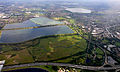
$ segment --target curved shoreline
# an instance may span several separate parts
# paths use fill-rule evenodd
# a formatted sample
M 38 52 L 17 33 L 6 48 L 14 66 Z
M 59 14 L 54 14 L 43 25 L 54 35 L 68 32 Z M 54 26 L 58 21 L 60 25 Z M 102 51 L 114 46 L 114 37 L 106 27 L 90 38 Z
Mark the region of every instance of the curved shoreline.
M 50 34 L 51 35 L 38 36 L 37 37 L 37 38 L 44 37 L 42 38 L 47 37 L 51 36 L 49 37 L 53 36 L 64 35 L 68 34 L 67 35 L 76 33 L 66 25 L 62 24 L 58 25 L 59 24 L 55 25 L 52 25 L 42 26 L 30 27 L 22 28 L 8 29 L 4 29 L 0 30 L 0 31 L 4 31 L 2 32 L 7 31 L 21 30 L 25 30 L 38 29 L 48 28 L 55 27 L 64 27 L 62 26 L 66 27 L 66 28 L 71 30 L 73 32 L 67 32 L 66 34 L 64 33 L 52 34 L 54 35 Z M 33 38 L 21 41 L 15 42 L 0 42 L 0 44 L 12 44 L 21 43 L 33 40 L 34 39 L 36 39 L 36 37 L 34 38 Z M 64 30 L 62 29 L 61 29 L 62 31 Z
M 18 28 L 6 29 L 1 29 L 0 31 L 11 30 L 15 30 L 28 29 L 38 28 L 47 27 L 58 26 L 59 25 L 60 26 L 61 25 L 66 25 L 64 24 L 57 24 L 55 25 L 48 25 L 38 26 L 30 27 Z
M 50 37 L 52 37 L 63 36 L 76 35 L 78 34 L 76 33 L 70 33 L 66 34 L 58 34 L 45 36 L 39 37 L 29 40 L 20 42 L 12 43 L 0 43 L 0 45 L 12 45 L 25 43 L 31 41 L 38 39 L 40 39 Z

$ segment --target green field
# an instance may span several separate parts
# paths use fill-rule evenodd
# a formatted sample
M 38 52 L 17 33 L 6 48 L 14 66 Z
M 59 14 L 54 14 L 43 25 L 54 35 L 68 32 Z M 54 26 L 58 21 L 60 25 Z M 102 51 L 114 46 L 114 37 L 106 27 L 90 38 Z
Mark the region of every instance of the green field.
M 10 45 L 9 45 L 5 47 L 4 45 L 4 48 L 6 48 L 6 51 L 5 49 L 1 49 L 3 50 L 3 53 L 0 54 L 0 60 L 6 60 L 5 66 L 6 65 L 18 64 L 25 63 L 29 63 L 37 61 L 49 61 L 53 60 L 54 62 L 58 60 L 60 60 L 57 62 L 68 62 L 72 61 L 72 57 L 69 57 L 79 52 L 82 52 L 86 50 L 86 46 L 87 46 L 86 40 L 85 40 L 77 35 L 65 35 L 67 36 L 61 35 L 62 36 L 58 35 L 60 36 L 50 37 L 37 39 L 37 40 L 39 43 L 26 47 L 28 46 L 23 44 L 28 44 L 28 45 L 33 43 L 37 41 L 32 40 L 34 41 L 32 41 L 27 43 L 22 44 L 18 44 L 20 49 L 17 49 L 12 44 L 10 48 Z M 66 57 L 68 58 L 65 60 L 61 58 L 63 58 Z M 11 49 L 12 47 L 15 48 L 15 49 Z
M 72 36 L 62 36 L 53 38 L 53 37 L 42 39 L 41 39 L 39 44 L 33 47 L 31 47 L 28 49 L 29 51 L 36 61 L 48 61 L 57 59 L 68 56 L 72 55 L 81 51 L 82 52 L 83 50 L 84 52 L 86 48 L 86 44 L 87 45 L 85 40 L 80 37 L 76 36 L 78 35 L 74 35 Z

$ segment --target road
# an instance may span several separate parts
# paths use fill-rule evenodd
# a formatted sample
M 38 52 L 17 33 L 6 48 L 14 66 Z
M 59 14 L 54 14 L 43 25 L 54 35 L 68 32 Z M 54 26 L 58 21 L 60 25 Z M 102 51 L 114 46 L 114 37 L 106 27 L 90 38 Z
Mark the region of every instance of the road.
M 107 29 L 109 28 L 106 28 L 106 32 L 107 31 L 110 36 L 111 34 L 111 37 L 115 36 Z
M 112 25 L 114 26 L 110 26 L 105 28 L 109 35 L 111 35 L 111 37 L 115 37 L 113 36 L 115 35 L 108 30 L 112 27 L 120 26 L 118 25 Z
M 34 63 L 24 64 L 11 66 L 7 66 L 3 67 L 4 70 L 14 68 L 22 67 L 35 66 L 47 65 L 58 66 L 64 66 L 74 68 L 84 69 L 89 70 L 96 70 L 94 71 L 103 70 L 101 71 L 107 70 L 111 70 L 120 69 L 120 66 L 110 67 L 95 67 L 91 66 L 77 65 L 71 64 L 57 63 L 49 63 L 45 62 L 47 63 Z

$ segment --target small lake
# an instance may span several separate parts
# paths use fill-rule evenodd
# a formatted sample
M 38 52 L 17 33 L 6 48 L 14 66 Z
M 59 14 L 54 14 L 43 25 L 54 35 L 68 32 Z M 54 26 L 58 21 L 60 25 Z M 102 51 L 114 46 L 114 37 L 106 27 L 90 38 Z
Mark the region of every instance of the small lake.
M 81 8 L 69 8 L 65 9 L 71 12 L 78 13 L 91 13 L 92 11 L 87 9 Z
M 63 25 L 58 25 L 60 26 L 55 26 L 45 27 L 39 28 L 27 29 L 13 30 L 6 30 L 2 31 L 1 38 L 0 39 L 0 43 L 17 43 L 26 41 L 34 39 L 40 37 L 52 35 L 63 34 L 68 34 L 73 33 L 75 32 L 68 27 L 69 26 Z
M 40 37 L 52 35 L 63 34 L 68 34 L 73 33 L 75 32 L 68 27 L 69 26 L 63 25 L 57 25 L 58 24 L 64 24 L 64 22 L 57 21 L 50 19 L 46 17 L 41 17 L 37 18 L 33 18 L 29 20 L 25 21 L 21 23 L 8 24 L 7 23 L 3 29 L 5 30 L 0 31 L 0 43 L 18 43 L 34 39 Z M 44 27 L 39 27 L 41 26 L 46 26 Z M 35 27 L 33 28 L 28 28 L 30 27 Z M 53 25 L 55 25 L 57 26 L 52 26 Z M 51 26 L 50 26 L 47 25 L 51 25 Z
M 8 71 L 3 71 L 6 72 L 48 72 L 48 71 L 38 68 L 28 68 L 24 69 L 21 69 Z

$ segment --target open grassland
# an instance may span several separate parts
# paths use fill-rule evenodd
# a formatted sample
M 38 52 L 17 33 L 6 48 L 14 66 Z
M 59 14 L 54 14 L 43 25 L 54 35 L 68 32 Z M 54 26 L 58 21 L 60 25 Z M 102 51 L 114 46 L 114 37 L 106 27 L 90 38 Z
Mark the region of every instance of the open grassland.
M 39 42 L 34 44 L 36 45 L 32 45 L 27 47 L 27 46 L 22 44 L 21 47 L 19 45 L 19 48 L 22 48 L 20 49 L 11 49 L 10 45 L 6 47 L 3 48 L 9 48 L 7 49 L 8 50 L 0 54 L 0 60 L 6 60 L 5 66 L 6 65 L 18 64 L 25 63 L 29 63 L 39 61 L 50 61 L 48 62 L 54 61 L 54 62 L 56 61 L 57 62 L 57 60 L 61 60 L 59 61 L 58 62 L 69 62 L 73 59 L 72 58 L 71 56 L 79 52 L 82 52 L 86 50 L 86 46 L 87 46 L 86 40 L 85 40 L 81 37 L 80 37 L 77 35 L 65 35 L 67 36 L 61 35 L 63 36 L 57 36 L 53 37 L 43 38 L 37 39 L 38 41 Z M 61 58 L 65 58 L 66 56 L 67 60 L 68 61 L 63 61 L 65 60 Z M 28 43 L 24 43 L 26 44 L 30 43 L 29 41 Z M 35 41 L 30 41 L 33 42 Z M 3 50 L 5 49 L 1 49 Z
M 53 37 L 42 39 L 41 39 L 39 44 L 35 46 L 31 47 L 28 49 L 31 54 L 35 60 L 36 61 L 49 61 L 58 59 L 63 57 L 70 56 L 81 51 L 85 51 L 86 49 L 86 41 L 80 37 L 76 35 L 72 35 L 74 36 L 66 36 L 54 37 L 53 39 Z
M 6 60 L 6 64 L 4 65 L 10 65 L 23 63 L 27 63 L 34 62 L 33 58 L 32 57 L 28 52 L 27 49 L 22 49 L 24 50 L 15 51 L 11 51 L 1 54 L 0 55 L 0 60 L 5 59 Z

